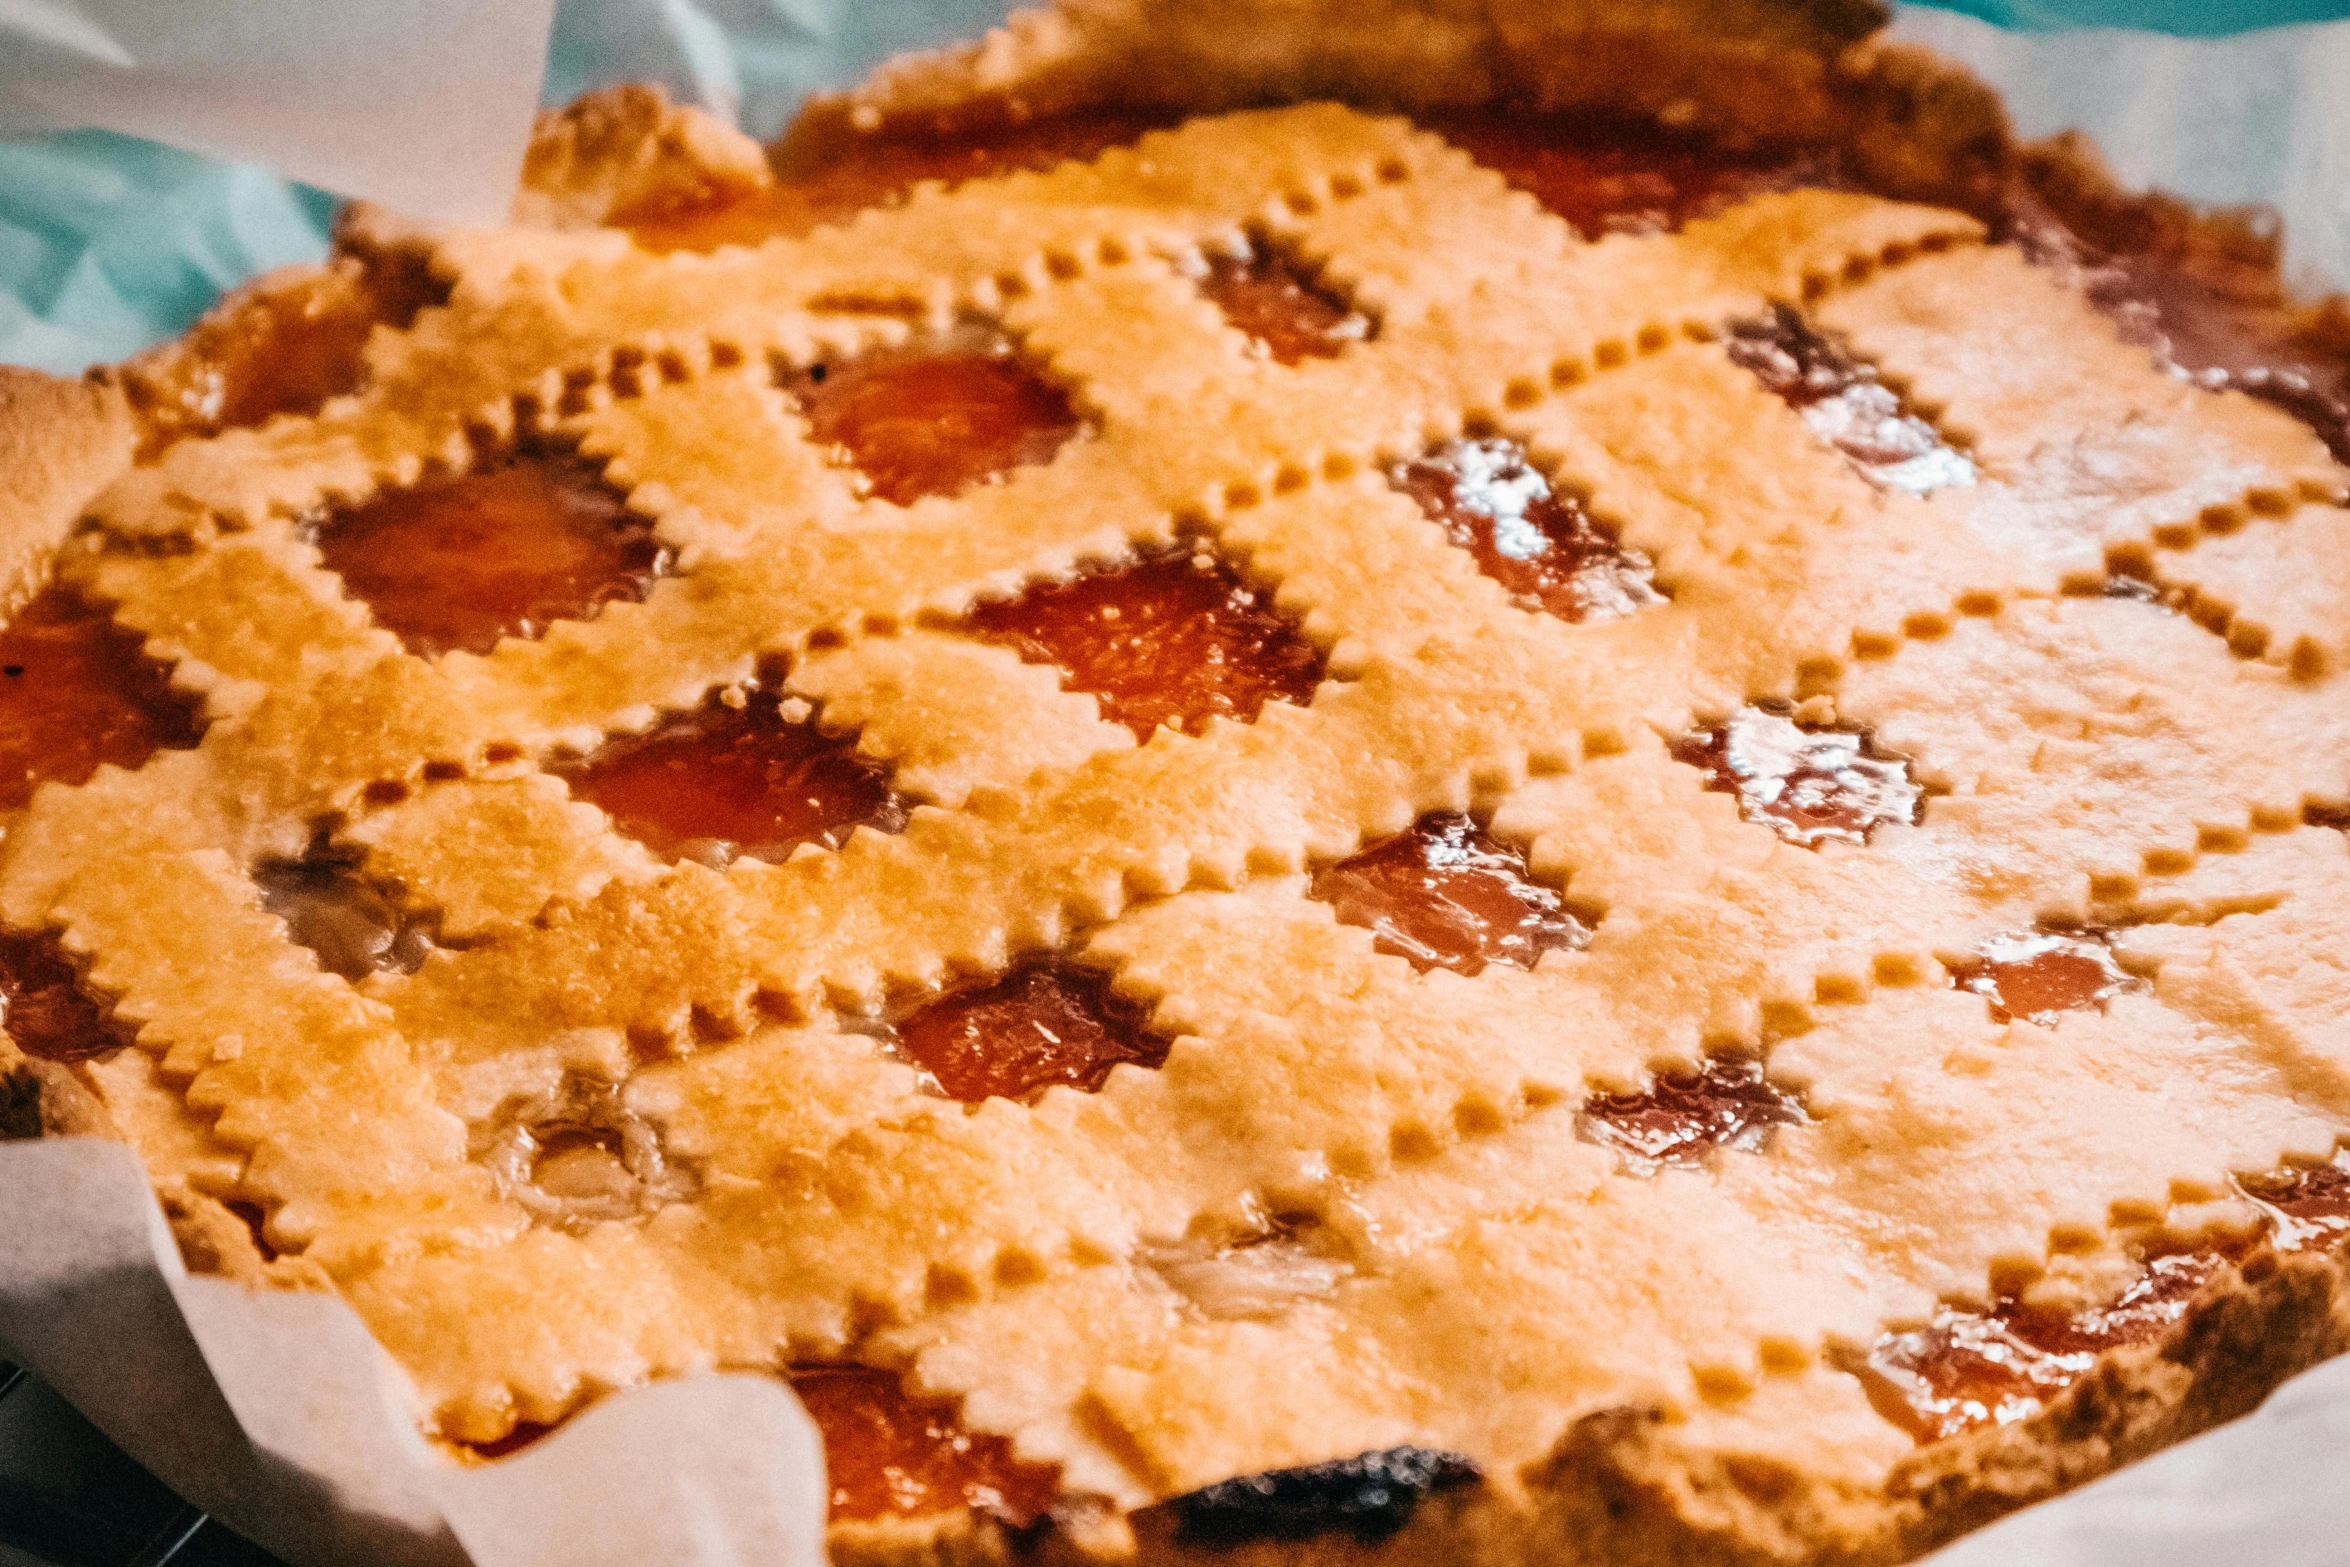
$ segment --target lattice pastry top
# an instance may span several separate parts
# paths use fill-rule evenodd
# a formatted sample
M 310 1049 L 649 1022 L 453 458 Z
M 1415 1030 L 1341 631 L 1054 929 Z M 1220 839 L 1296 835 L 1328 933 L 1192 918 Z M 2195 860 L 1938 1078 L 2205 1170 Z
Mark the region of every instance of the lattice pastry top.
M 1383 1550 L 1497 1561 L 1897 1557 L 2232 1411 L 2346 1336 L 2328 1249 L 2350 1212 L 2334 1142 L 2350 1119 L 2349 548 L 2334 319 L 2209 284 L 2219 236 L 1982 132 L 1980 93 L 1817 20 L 1586 33 L 1667 63 L 1732 54 L 1800 87 L 1775 108 L 1739 86 L 1657 105 L 1678 128 L 1469 108 L 1516 84 L 1411 74 L 1494 41 L 1404 30 L 1359 79 L 1415 118 L 1319 101 L 1224 111 L 1197 39 L 1166 29 L 1159 76 L 1102 42 L 1151 12 L 1069 9 L 815 111 L 774 172 L 721 130 L 639 94 L 595 98 L 544 130 L 524 227 L 418 236 L 362 214 L 327 272 L 273 282 L 126 378 L 146 439 L 4 631 L 0 980 L 14 1130 L 105 1129 L 138 1147 L 200 1264 L 343 1294 L 414 1377 L 436 1434 L 492 1457 L 604 1391 L 715 1366 L 787 1368 L 834 1440 L 836 1546 L 883 1560 L 1031 1548 L 1171 1560 L 1271 1539 L 1315 1561 Z M 1087 113 L 1085 95 L 1147 77 L 1167 101 Z M 1295 53 L 1289 86 L 1327 90 L 1327 54 Z

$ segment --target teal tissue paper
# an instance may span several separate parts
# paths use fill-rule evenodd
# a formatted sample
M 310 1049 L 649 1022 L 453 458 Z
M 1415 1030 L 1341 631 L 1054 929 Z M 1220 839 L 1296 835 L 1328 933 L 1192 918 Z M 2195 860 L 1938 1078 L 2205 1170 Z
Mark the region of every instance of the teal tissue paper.
M 257 166 L 221 162 L 142 139 L 98 130 L 0 142 L 0 362 L 32 365 L 62 374 L 123 357 L 184 330 L 225 289 L 274 266 L 322 257 L 335 201 L 327 193 L 296 186 Z

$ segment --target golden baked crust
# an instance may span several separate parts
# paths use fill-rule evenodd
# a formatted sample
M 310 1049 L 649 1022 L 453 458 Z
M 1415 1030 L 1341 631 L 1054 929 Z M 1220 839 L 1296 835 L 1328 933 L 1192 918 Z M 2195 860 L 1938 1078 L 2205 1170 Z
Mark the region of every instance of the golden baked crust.
M 769 173 L 759 144 L 704 114 L 673 105 L 659 87 L 627 84 L 592 92 L 566 108 L 540 115 L 512 212 L 515 223 L 545 227 L 593 226 L 662 203 L 707 201 L 766 182 Z
M 0 365 L 0 618 L 16 610 L 38 585 L 50 558 L 84 505 L 130 462 L 135 429 L 120 388 L 109 380 L 65 381 L 29 369 Z
M 2222 1417 L 2345 1340 L 2337 1263 L 2254 1250 L 2163 1337 L 2115 1355 L 2028 1421 L 1917 1448 L 1849 1369 L 1881 1333 L 2142 1242 L 2245 1219 L 2229 1177 L 2329 1155 L 2350 1111 L 2350 851 L 2329 821 L 2350 792 L 2345 474 L 2309 430 L 2267 404 L 2169 377 L 2065 282 L 1949 208 L 1818 189 L 1759 197 L 1679 230 L 1589 241 L 1409 120 L 1325 103 L 1235 107 L 1338 89 L 1377 104 L 1604 106 L 1753 138 L 1833 132 L 1892 189 L 1958 189 L 2017 160 L 1988 95 L 1927 59 L 1867 43 L 1868 13 L 1721 7 L 1678 22 L 1590 7 L 1253 7 L 1246 28 L 1133 4 L 1067 7 L 818 107 L 802 143 L 1119 101 L 1219 110 L 1085 162 L 944 188 L 761 246 L 659 256 L 598 220 L 768 180 L 724 134 L 644 93 L 605 93 L 543 127 L 524 227 L 374 240 L 426 248 L 440 298 L 368 337 L 357 387 L 301 414 L 168 445 L 98 499 L 99 534 L 59 568 L 207 695 L 204 744 L 37 795 L 0 844 L 0 926 L 61 932 L 141 1046 L 81 1074 L 215 1267 L 338 1288 L 415 1377 L 441 1434 L 482 1443 L 649 1376 L 847 1356 L 904 1368 L 1086 1496 L 1030 1546 L 1080 1560 L 1892 1561 Z M 577 444 L 678 558 L 644 598 L 491 650 L 415 657 L 325 567 L 306 520 L 523 437 Z M 1140 743 L 1052 672 L 952 629 L 976 600 L 1177 536 L 1207 539 L 1297 620 L 1329 670 L 1311 701 Z M 723 869 L 656 859 L 538 763 L 744 680 L 767 664 L 918 802 L 905 831 Z M 871 497 L 815 444 L 777 373 L 968 314 L 998 322 L 1091 422 L 1051 463 L 906 507 Z M 1166 1063 L 1019 1102 L 946 1102 L 838 1018 L 1060 946 L 1153 1009 Z M 1599 923 L 1590 947 L 1480 974 L 1418 973 L 1308 896 L 1306 873 L 1432 811 L 1471 809 Z M 1520 608 L 1386 479 L 1392 464 L 1462 433 L 1506 433 L 1654 563 L 1669 604 L 1581 626 Z M 1761 698 L 1867 726 L 1917 764 L 1930 808 L 1861 849 L 1795 849 L 1674 758 L 1672 739 Z M 1870 485 L 1730 355 L 1722 331 L 1795 303 L 1901 389 L 1981 476 L 1923 498 Z M 1436 1494 L 1396 1533 L 1206 1551 L 1153 1507 L 1221 1479 L 1409 1443 L 1472 1455 L 1484 1482 Z M 479 1157 L 480 1132 L 567 1078 L 605 1081 L 696 1184 L 640 1217 L 567 1227 L 513 1199 Z M 1704 1174 L 1634 1175 L 1576 1128 L 1584 1099 L 1720 1053 L 1765 1057 L 1811 1118 Z M 415 972 L 344 981 L 291 944 L 250 875 L 325 827 L 437 921 L 442 944 Z M 1304 259 L 1379 323 L 1375 341 L 1293 368 L 1250 353 L 1179 263 L 1238 230 Z M 1985 938 L 2040 922 L 2102 925 L 2147 989 L 2043 1028 L 1941 983 Z M 1168 1281 L 1170 1245 L 1266 1232 L 1266 1212 L 1311 1216 L 1344 1264 L 1275 1310 L 1219 1314 Z M 838 1528 L 842 1560 L 1000 1560 L 1006 1532 L 966 1517 Z M 2090 595 L 2120 564 L 2197 613 Z M 229 1203 L 266 1213 L 267 1258 Z

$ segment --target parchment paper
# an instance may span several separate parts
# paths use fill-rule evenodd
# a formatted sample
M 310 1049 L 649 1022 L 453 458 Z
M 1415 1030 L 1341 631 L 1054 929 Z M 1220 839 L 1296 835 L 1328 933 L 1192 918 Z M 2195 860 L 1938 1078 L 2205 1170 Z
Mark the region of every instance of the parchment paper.
M 126 1147 L 92 1138 L 0 1145 L 0 1351 L 43 1377 L 119 1445 L 193 1502 L 294 1564 L 329 1567 L 625 1567 L 812 1567 L 821 1561 L 826 1492 L 817 1432 L 785 1385 L 769 1376 L 715 1376 L 653 1386 L 604 1400 L 539 1443 L 496 1465 L 462 1468 L 436 1455 L 418 1435 L 414 1392 L 343 1303 L 323 1295 L 265 1292 L 186 1273 L 138 1162 Z
M 0 128 L 11 132 L 103 126 L 229 159 L 265 163 L 283 175 L 435 221 L 491 224 L 501 219 L 512 196 L 543 73 L 553 0 L 0 0 Z
M 696 1378 L 611 1397 L 518 1457 L 481 1470 L 448 1466 L 417 1437 L 411 1389 L 346 1308 L 325 1297 L 250 1294 L 224 1281 L 187 1277 L 131 1154 L 108 1143 L 0 1145 L 0 1352 L 32 1368 L 189 1499 L 292 1562 L 434 1567 L 806 1564 L 821 1560 L 822 1460 L 812 1429 L 785 1387 L 765 1377 Z M 445 221 L 493 221 L 505 209 L 543 63 L 550 0 L 0 0 L 0 128 L 94 123 L 154 136 Z M 2027 136 L 2078 124 L 2092 133 L 2126 179 L 2212 202 L 2269 201 L 2287 213 L 2290 254 L 2305 282 L 2350 286 L 2350 23 L 2191 42 L 2132 34 L 2013 35 L 1964 17 L 1904 6 L 1897 30 L 1964 59 L 2003 90 Z M 2215 1562 L 2350 1562 L 2350 1361 L 2299 1378 L 2253 1417 L 1975 1535 L 1934 1559 L 1939 1567 L 2210 1567 Z M 551 86 L 561 98 L 598 81 L 649 78 L 767 133 L 810 86 L 846 84 L 885 53 L 972 34 L 1001 12 L 1000 0 L 565 0 Z M 0 346 L 58 370 L 129 352 L 150 297 L 136 279 L 170 280 L 173 264 L 216 287 L 300 244 L 300 201 L 257 169 L 204 173 L 107 214 L 186 201 L 189 219 L 143 236 L 151 271 L 83 281 L 71 244 L 94 193 L 79 187 L 123 161 L 103 145 L 5 166 L 15 183 L 0 193 Z M 41 177 L 30 200 L 56 247 L 34 255 L 7 221 Z M 167 309 L 145 316 L 157 333 L 175 328 Z

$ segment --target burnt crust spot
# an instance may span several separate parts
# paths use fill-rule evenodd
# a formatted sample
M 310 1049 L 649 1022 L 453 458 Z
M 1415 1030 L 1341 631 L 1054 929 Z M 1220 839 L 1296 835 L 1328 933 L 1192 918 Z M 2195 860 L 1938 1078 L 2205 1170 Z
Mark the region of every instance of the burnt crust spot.
M 1226 1548 L 1264 1540 L 1298 1540 L 1343 1529 L 1365 1544 L 1383 1541 L 1403 1528 L 1423 1501 L 1432 1494 L 1478 1483 L 1484 1476 L 1479 1464 L 1464 1454 L 1405 1446 L 1312 1465 L 1271 1471 L 1220 1482 L 1172 1499 L 1163 1505 L 1175 1521 L 1177 1544 Z
M 42 1084 L 31 1070 L 20 1069 L 0 1075 L 0 1142 L 33 1139 L 43 1135 Z

